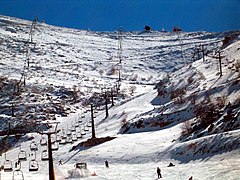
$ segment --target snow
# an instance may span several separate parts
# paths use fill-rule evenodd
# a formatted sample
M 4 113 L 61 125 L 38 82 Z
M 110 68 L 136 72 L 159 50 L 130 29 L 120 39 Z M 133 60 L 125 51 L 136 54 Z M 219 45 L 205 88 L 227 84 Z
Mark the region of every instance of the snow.
M 25 71 L 27 85 L 16 103 L 19 114 L 26 112 L 34 117 L 41 116 L 44 120 L 40 123 L 53 122 L 59 122 L 58 127 L 60 136 L 64 132 L 69 132 L 79 119 L 83 121 L 74 133 L 81 132 L 90 120 L 90 112 L 84 113 L 86 107 L 82 107 L 82 101 L 90 97 L 95 92 L 101 92 L 115 86 L 118 80 L 118 72 L 110 73 L 113 67 L 121 67 L 122 79 L 120 89 L 122 97 L 116 97 L 114 106 L 109 107 L 109 114 L 107 118 L 104 109 L 96 112 L 95 125 L 97 137 L 116 137 L 112 140 L 92 147 L 79 147 L 79 143 L 85 141 L 91 137 L 91 129 L 81 139 L 59 146 L 58 150 L 53 152 L 54 168 L 56 179 L 79 179 L 80 177 L 69 177 L 68 172 L 74 170 L 74 165 L 78 162 L 86 162 L 88 166 L 84 179 L 95 179 L 124 180 L 131 179 L 148 180 L 157 179 L 156 168 L 160 167 L 163 178 L 171 180 L 176 179 L 183 180 L 188 179 L 192 176 L 194 180 L 226 180 L 240 180 L 240 137 L 240 131 L 238 127 L 240 110 L 238 106 L 234 111 L 236 115 L 236 127 L 227 131 L 220 129 L 228 126 L 224 121 L 225 111 L 214 123 L 214 131 L 208 133 L 208 128 L 182 139 L 182 128 L 185 122 L 195 122 L 194 105 L 188 100 L 178 104 L 178 98 L 186 99 L 196 93 L 196 103 L 202 104 L 206 98 L 206 93 L 210 94 L 213 102 L 217 97 L 226 97 L 226 102 L 236 102 L 240 99 L 239 73 L 235 64 L 240 61 L 239 38 L 232 42 L 229 46 L 222 48 L 223 76 L 219 76 L 219 64 L 211 50 L 220 48 L 222 39 L 231 32 L 220 33 L 198 32 L 184 32 L 178 35 L 170 32 L 123 32 L 123 62 L 120 66 L 118 59 L 118 40 L 117 32 L 93 32 L 52 26 L 44 23 L 38 23 L 33 35 L 33 44 L 29 43 L 29 29 L 32 22 L 4 16 L 0 16 L 0 54 L 1 58 L 0 67 L 0 75 L 9 79 L 3 83 L 9 82 L 9 91 L 1 94 L 0 101 L 3 106 L 11 106 L 11 101 L 4 94 L 12 93 L 10 79 L 19 80 Z M 12 147 L 6 151 L 6 158 L 12 161 L 14 168 L 21 147 L 27 154 L 27 161 L 21 161 L 21 169 L 25 179 L 48 180 L 48 162 L 41 160 L 42 152 L 48 148 L 40 145 L 41 134 L 35 132 L 31 132 L 17 140 L 12 136 L 1 136 L 1 144 L 11 143 Z M 35 172 L 29 172 L 29 161 L 35 157 L 35 152 L 30 150 L 30 145 L 33 141 L 37 143 L 36 159 L 39 165 L 39 170 Z M 195 48 L 202 43 L 210 53 L 203 62 L 202 56 L 198 59 L 192 58 Z M 3 108 L 0 115 L 1 121 L 1 130 L 7 129 L 7 125 L 11 118 L 11 113 Z M 74 102 L 60 100 L 64 94 L 68 98 L 75 87 L 80 93 L 81 101 L 73 103 Z M 166 96 L 159 96 L 155 84 L 165 78 L 169 80 L 159 88 L 166 91 Z M 173 99 L 169 96 L 171 91 L 184 88 L 186 93 Z M 51 115 L 51 107 L 56 103 L 66 111 Z M 2 170 L 0 176 L 2 180 L 12 179 L 13 172 L 6 172 Z M 22 118 L 21 121 L 31 121 L 29 114 L 24 114 L 23 118 L 19 116 L 13 119 L 15 125 L 19 123 L 18 118 Z M 0 157 L 0 164 L 3 165 L 5 161 L 5 152 Z M 109 168 L 105 167 L 104 163 L 107 159 L 109 163 Z M 138 123 L 142 121 L 144 127 L 138 128 Z M 175 166 L 167 167 L 171 161 Z M 29 59 L 30 65 L 27 69 L 27 59 Z M 63 160 L 63 164 L 59 166 L 59 160 Z M 46 112 L 42 107 L 49 108 Z

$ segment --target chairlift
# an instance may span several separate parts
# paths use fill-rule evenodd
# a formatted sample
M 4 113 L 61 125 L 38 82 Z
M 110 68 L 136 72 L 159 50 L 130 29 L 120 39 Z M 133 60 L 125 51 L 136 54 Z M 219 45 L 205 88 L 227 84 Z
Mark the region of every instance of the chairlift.
M 52 143 L 51 147 L 52 145 L 52 151 L 57 151 L 59 148 L 59 146 L 57 142 L 55 141 L 56 142 Z
M 4 173 L 5 172 L 11 172 L 13 170 L 12 161 L 7 159 L 6 154 L 5 152 L 5 160 L 3 164 Z
M 48 161 L 49 159 L 48 155 L 48 151 L 47 150 L 43 150 L 41 156 L 41 160 L 44 161 Z
M 67 137 L 66 132 L 63 128 L 62 130 L 62 139 L 66 139 Z
M 19 169 L 13 171 L 12 180 L 24 180 L 23 172 Z
M 77 132 L 76 136 L 78 137 L 76 138 L 80 138 L 78 139 L 82 138 L 81 132 L 79 132 L 81 131 Z
M 73 133 L 72 136 L 72 141 L 77 141 L 77 137 L 75 133 Z
M 27 160 L 27 156 L 26 151 L 22 150 L 21 149 L 18 155 L 18 160 L 22 161 L 26 161 Z
M 69 131 L 71 130 L 67 124 L 67 126 L 65 132 L 65 134 Z
M 27 160 L 27 155 L 26 151 L 22 150 L 21 147 L 21 142 L 20 145 L 20 152 L 18 154 L 18 160 L 23 161 Z
M 83 129 L 81 132 L 82 137 L 84 135 L 86 135 L 86 133 Z
M 63 127 L 62 129 L 61 132 L 62 130 L 62 135 L 65 134 L 65 129 Z
M 79 122 L 76 122 L 75 125 L 76 128 L 79 127 Z
M 30 150 L 33 151 L 37 151 L 38 149 L 38 147 L 36 143 L 34 142 L 36 141 L 32 141 L 30 145 Z
M 67 136 L 66 143 L 72 143 L 72 137 L 71 136 Z
M 92 126 L 90 121 L 89 123 L 88 121 L 87 126 L 87 127 L 91 127 Z
M 35 159 L 31 159 L 33 160 L 29 161 L 29 171 L 38 171 L 39 167 L 38 163 Z
M 84 131 L 89 131 L 89 130 L 88 126 L 85 126 Z
M 60 142 L 58 143 L 61 145 L 62 145 L 66 144 L 66 140 L 67 136 L 66 138 L 62 138 Z
M 65 134 L 61 136 L 62 139 L 60 140 L 65 139 L 67 138 L 67 135 Z
M 5 172 L 12 172 L 13 170 L 12 161 L 10 160 L 5 160 L 3 164 L 4 173 Z
M 71 135 L 71 131 L 68 130 L 67 133 L 68 137 L 69 136 Z
M 40 140 L 40 145 L 43 146 L 47 146 L 47 139 L 46 138 L 42 136 Z
M 61 139 L 61 135 L 57 134 L 56 141 L 59 142 L 60 142 L 62 138 Z
M 53 144 L 56 140 L 56 135 L 54 133 L 51 137 L 51 141 Z
M 72 132 L 76 131 L 76 129 L 75 124 L 77 123 L 73 124 L 75 123 L 71 123 L 71 130 Z
M 82 119 L 81 118 L 83 117 L 79 116 L 81 117 L 78 117 L 78 121 L 76 122 L 81 123 L 82 123 Z

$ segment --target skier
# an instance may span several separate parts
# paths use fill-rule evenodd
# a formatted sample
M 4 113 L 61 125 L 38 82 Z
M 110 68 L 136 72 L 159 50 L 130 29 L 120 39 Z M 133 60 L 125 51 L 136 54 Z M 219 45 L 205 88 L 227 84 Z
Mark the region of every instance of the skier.
M 161 178 L 162 178 L 161 171 L 159 167 L 157 167 L 157 171 L 158 179 Z
M 105 164 L 106 168 L 109 168 L 109 165 L 107 160 L 106 159 Z
M 62 165 L 62 160 L 59 160 L 59 161 L 58 165 Z

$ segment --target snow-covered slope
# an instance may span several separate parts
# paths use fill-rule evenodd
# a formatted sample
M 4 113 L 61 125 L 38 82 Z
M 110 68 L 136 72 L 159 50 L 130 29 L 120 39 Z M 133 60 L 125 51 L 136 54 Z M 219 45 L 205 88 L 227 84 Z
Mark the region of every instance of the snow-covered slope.
M 59 149 L 53 153 L 55 174 L 57 179 L 74 178 L 69 176 L 68 171 L 73 169 L 76 162 L 88 162 L 88 170 L 85 174 L 87 179 L 157 179 L 156 170 L 157 165 L 161 168 L 163 179 L 189 179 L 192 175 L 194 179 L 239 179 L 240 175 L 239 157 L 240 141 L 240 83 L 239 75 L 240 60 L 239 31 L 218 33 L 200 32 L 183 33 L 161 32 L 122 32 L 122 62 L 119 63 L 119 41 L 118 32 L 96 32 L 57 27 L 38 22 L 33 26 L 32 43 L 30 34 L 32 22 L 0 15 L 0 68 L 1 106 L 0 110 L 1 150 L 0 164 L 6 166 L 6 159 L 11 160 L 14 166 L 22 149 L 27 155 L 27 161 L 21 161 L 21 172 L 15 171 L 19 176 L 22 171 L 25 179 L 48 179 L 48 169 L 47 162 L 41 160 L 44 151 L 48 147 L 40 145 L 40 139 L 46 139 L 45 135 L 41 136 L 38 132 L 47 130 L 49 122 L 58 122 L 59 134 L 51 140 L 58 141 Z M 113 140 L 90 147 L 84 147 L 80 144 L 91 137 L 91 131 L 89 125 L 91 117 L 89 108 L 90 103 L 95 105 L 97 111 L 94 119 L 97 138 L 111 136 Z M 39 165 L 39 171 L 29 173 L 30 159 L 35 159 Z M 13 173 L 1 171 L 1 179 L 12 179 Z M 219 49 L 221 53 L 222 76 L 220 76 L 218 56 Z M 107 118 L 105 108 L 105 95 L 109 97 Z M 229 43 L 222 47 L 222 41 L 226 36 L 230 37 Z M 29 147 L 35 143 L 39 146 L 35 154 Z M 109 161 L 110 168 L 105 168 L 104 163 L 105 159 Z M 110 104 L 112 91 L 114 101 L 114 105 Z M 176 165 L 173 167 L 167 167 L 170 162 Z M 59 159 L 63 161 L 63 165 L 58 164 Z M 119 73 L 121 78 L 119 83 Z M 70 142 L 65 144 L 65 140 Z

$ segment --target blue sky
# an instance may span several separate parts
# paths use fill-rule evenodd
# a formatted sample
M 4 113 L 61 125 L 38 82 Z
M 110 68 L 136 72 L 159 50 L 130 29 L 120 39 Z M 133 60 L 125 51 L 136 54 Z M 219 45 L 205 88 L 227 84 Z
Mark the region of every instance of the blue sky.
M 54 25 L 83 29 L 88 29 L 96 31 L 112 31 L 118 29 L 121 25 L 125 31 L 130 31 L 134 30 L 139 31 L 143 30 L 144 26 L 147 25 L 151 27 L 155 30 L 159 30 L 163 29 L 171 31 L 173 26 L 178 25 L 185 31 L 196 31 L 203 30 L 215 32 L 240 29 L 240 0 L 0 0 L 0 14 L 10 16 L 31 20 L 33 20 L 36 16 L 40 20 L 45 20 L 46 23 Z

